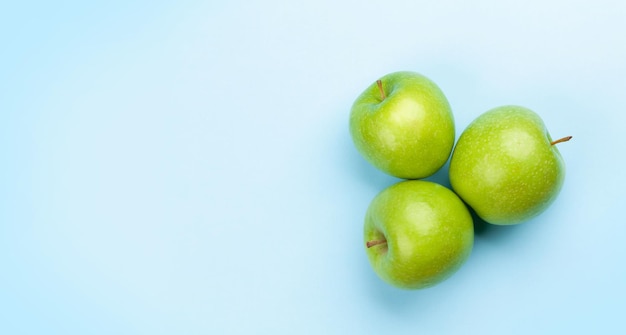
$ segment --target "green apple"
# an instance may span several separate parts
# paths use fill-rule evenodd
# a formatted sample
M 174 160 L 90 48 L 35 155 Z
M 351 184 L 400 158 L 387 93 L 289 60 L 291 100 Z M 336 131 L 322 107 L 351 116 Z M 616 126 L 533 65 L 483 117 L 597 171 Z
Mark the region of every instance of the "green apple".
M 468 257 L 473 246 L 474 234 L 472 217 L 467 208 L 458 196 L 444 186 L 428 181 L 412 180 L 397 183 L 384 190 L 373 199 L 367 211 L 364 227 L 364 238 L 368 258 L 377 275 L 391 285 L 406 289 L 418 289 L 432 286 L 445 280 L 458 270 Z
M 418 179 L 432 175 L 448 160 L 454 144 L 455 134 L 454 121 L 450 106 L 445 96 L 435 83 L 418 73 L 404 71 L 392 73 L 384 76 L 371 85 L 355 100 L 350 113 L 350 132 L 356 148 L 365 159 L 377 168 L 395 177 L 409 179 Z
M 451 158 L 449 176 L 452 188 L 476 213 L 480 218 L 492 224 L 505 225 L 517 224 L 533 218 L 545 210 L 556 198 L 563 184 L 565 172 L 563 160 L 555 144 L 569 140 L 571 136 L 553 141 L 542 120 L 535 112 L 521 106 L 502 106 L 486 112 L 473 121 L 460 136 Z

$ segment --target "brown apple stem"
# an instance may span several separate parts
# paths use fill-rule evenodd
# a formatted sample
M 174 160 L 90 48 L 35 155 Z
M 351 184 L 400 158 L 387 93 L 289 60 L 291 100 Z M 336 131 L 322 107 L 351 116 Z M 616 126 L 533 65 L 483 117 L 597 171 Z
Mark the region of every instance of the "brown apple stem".
M 380 79 L 378 81 L 377 79 L 377 83 L 376 81 L 378 87 L 380 91 L 382 100 L 384 100 L 386 99 L 386 95 L 383 89 L 382 82 Z
M 367 248 L 369 248 L 373 246 L 382 244 L 386 244 L 388 242 L 384 239 L 380 240 L 376 240 L 368 241 L 366 244 Z
M 560 143 L 569 141 L 571 138 L 572 140 L 572 136 L 567 136 L 556 140 L 552 142 L 551 141 L 551 145 L 554 145 Z

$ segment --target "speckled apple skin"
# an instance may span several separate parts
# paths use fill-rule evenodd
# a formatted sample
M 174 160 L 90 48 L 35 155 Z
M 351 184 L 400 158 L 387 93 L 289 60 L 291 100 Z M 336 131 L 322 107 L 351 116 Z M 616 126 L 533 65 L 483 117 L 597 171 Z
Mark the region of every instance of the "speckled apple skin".
M 432 182 L 411 180 L 398 183 L 384 190 L 375 197 L 367 210 L 364 227 L 364 242 L 385 239 L 387 243 L 365 248 L 371 265 L 379 277 L 393 286 L 404 289 L 420 289 L 430 287 L 444 281 L 457 271 L 471 254 L 474 238 L 473 221 L 468 209 L 458 196 L 443 186 Z
M 454 118 L 449 104 L 445 96 L 436 84 L 423 75 L 413 72 L 404 71 L 388 74 L 380 79 L 386 95 L 384 101 L 376 82 L 372 83 L 354 102 L 350 115 L 350 132 L 354 143 L 358 151 L 366 160 L 377 168 L 395 177 L 409 179 L 418 179 L 432 175 L 447 162 L 454 145 L 455 135 Z
M 552 139 L 539 115 L 529 109 L 518 106 L 502 106 L 486 112 L 473 121 L 461 135 L 454 150 L 450 164 L 449 175 L 452 188 L 482 219 L 489 223 L 500 225 L 509 225 L 521 223 L 538 215 L 548 208 L 558 195 L 564 181 L 565 169 L 563 160 L 556 145 L 551 145 Z

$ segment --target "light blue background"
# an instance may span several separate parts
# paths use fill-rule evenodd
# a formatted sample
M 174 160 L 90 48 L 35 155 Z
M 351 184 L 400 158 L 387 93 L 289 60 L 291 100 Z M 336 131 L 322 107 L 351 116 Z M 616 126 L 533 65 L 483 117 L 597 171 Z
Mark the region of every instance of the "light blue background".
M 624 217 L 624 115 L 626 111 L 626 4 L 622 1 L 260 1 L 65 1 L 6 1 L 0 4 L 0 329 L 2 334 L 495 334 L 624 333 L 623 313 L 626 307 L 626 221 Z M 383 284 L 369 267 L 362 243 L 362 220 L 369 202 L 379 191 L 398 181 L 371 168 L 354 150 L 347 130 L 350 105 L 359 93 L 379 76 L 398 70 L 414 70 L 429 76 L 444 90 L 454 110 L 458 135 L 478 114 L 501 104 L 521 104 L 540 113 L 554 138 L 573 134 L 573 140 L 559 146 L 568 168 L 563 192 L 549 210 L 533 221 L 512 228 L 478 224 L 474 251 L 460 272 L 440 285 L 424 291 L 401 291 Z M 446 167 L 431 179 L 447 184 Z

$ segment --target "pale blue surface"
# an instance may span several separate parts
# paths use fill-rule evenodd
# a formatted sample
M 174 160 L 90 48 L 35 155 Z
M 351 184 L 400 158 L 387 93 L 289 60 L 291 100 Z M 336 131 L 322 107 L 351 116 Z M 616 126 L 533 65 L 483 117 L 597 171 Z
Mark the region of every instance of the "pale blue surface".
M 233 1 L 221 3 L 195 1 L 68 2 L 4 1 L 0 8 L 0 334 L 499 334 L 618 333 L 626 331 L 622 318 L 626 305 L 626 221 L 624 217 L 624 116 L 626 112 L 626 4 L 621 1 L 308 1 Z M 502 104 L 522 104 L 540 113 L 554 137 L 573 135 L 574 140 L 559 146 L 568 168 L 564 189 L 554 205 L 536 220 L 516 227 L 478 226 L 473 255 L 457 274 L 439 286 L 419 292 L 399 291 L 381 282 L 368 265 L 362 243 L 362 219 L 371 198 L 396 180 L 373 169 L 354 151 L 347 129 L 348 113 L 355 96 L 381 75 L 398 70 L 418 70 L 438 83 L 448 97 L 456 116 L 457 134 L 481 112 Z M 446 183 L 446 169 L 431 179 Z

